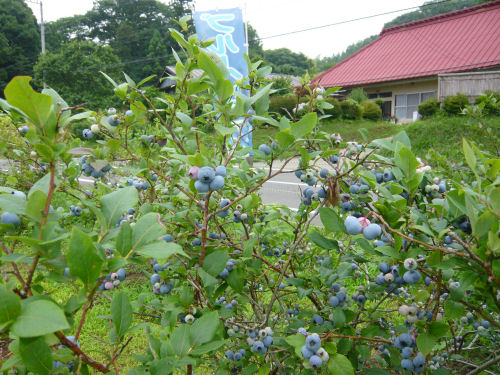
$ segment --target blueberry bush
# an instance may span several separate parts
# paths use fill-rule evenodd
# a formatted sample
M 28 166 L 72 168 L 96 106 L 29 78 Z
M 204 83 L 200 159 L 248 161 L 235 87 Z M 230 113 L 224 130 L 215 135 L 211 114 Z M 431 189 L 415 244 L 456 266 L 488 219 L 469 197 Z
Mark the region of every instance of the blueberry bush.
M 268 69 L 248 60 L 249 79 L 234 88 L 225 71 L 194 35 L 187 38 L 175 30 L 171 33 L 180 45 L 176 67 L 177 92 L 154 101 L 141 89 L 148 79 L 136 84 L 126 75 L 123 84 L 108 78 L 123 107 L 95 113 L 80 105 L 71 107 L 54 90 L 33 91 L 29 77 L 16 77 L 7 85 L 1 106 L 17 131 L 19 152 L 4 147 L 4 156 L 35 168 L 38 178 L 25 190 L 10 186 L 0 187 L 1 233 L 0 333 L 9 340 L 9 355 L 0 364 L 4 374 L 87 374 L 91 373 L 168 374 L 172 373 L 311 374 L 452 374 L 463 368 L 474 373 L 498 370 L 500 294 L 500 160 L 464 139 L 463 148 L 470 171 L 445 181 L 413 153 L 406 133 L 368 143 L 344 142 L 341 135 L 319 131 L 317 114 L 306 110 L 318 106 L 331 91 L 311 90 L 303 118 L 271 117 L 268 111 L 272 85 L 263 80 Z M 264 205 L 258 192 L 264 183 L 289 169 L 297 159 L 296 180 L 305 184 L 297 213 L 282 205 Z M 86 318 L 100 296 L 108 297 L 109 336 L 98 338 L 106 344 L 105 362 L 79 342 L 80 336 L 92 334 Z M 253 119 L 280 129 L 274 138 L 252 150 L 240 146 Z M 119 357 L 136 336 L 144 337 L 145 346 L 133 356 L 137 367 L 126 370 L 118 366 Z M 63 300 L 52 297 L 47 284 L 72 284 L 76 292 Z M 128 277 L 140 278 L 145 288 L 133 298 L 125 286 Z M 85 119 L 94 124 L 81 132 L 86 144 L 72 134 L 72 122 Z M 201 68 L 205 74 L 194 78 L 189 72 Z M 80 182 L 91 177 L 91 189 Z

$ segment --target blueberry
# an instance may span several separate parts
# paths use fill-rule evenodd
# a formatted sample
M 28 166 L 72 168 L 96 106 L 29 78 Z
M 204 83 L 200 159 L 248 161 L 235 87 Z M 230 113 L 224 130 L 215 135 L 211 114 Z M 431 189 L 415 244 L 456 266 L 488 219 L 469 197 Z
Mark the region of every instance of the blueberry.
M 110 116 L 109 115 L 108 120 L 109 124 L 114 127 L 118 126 L 120 122 L 120 118 L 115 114 L 114 114 Z
M 3 212 L 0 218 L 0 223 L 8 225 L 9 224 L 14 225 L 15 228 L 18 228 L 20 226 L 21 222 L 20 218 L 15 214 L 6 211 L 4 212 Z
M 378 285 L 382 285 L 386 284 L 386 281 L 383 274 L 379 274 L 379 276 L 378 274 L 375 280 L 375 283 Z
M 196 190 L 200 193 L 205 193 L 209 191 L 210 187 L 210 185 L 199 180 L 196 180 L 194 184 Z
M 406 272 L 405 273 L 403 276 L 404 281 L 409 284 L 415 284 L 419 282 L 420 281 L 421 275 L 419 271 L 415 270 L 410 270 Z
M 150 281 L 152 285 L 156 285 L 155 284 L 160 282 L 161 280 L 160 275 L 155 273 L 156 274 L 151 275 Z
M 318 334 L 314 333 L 307 337 L 305 342 L 307 348 L 315 353 L 321 346 L 321 340 Z
M 199 238 L 195 238 L 195 240 L 194 238 L 191 244 L 193 246 L 200 246 L 201 244 L 201 240 Z
M 125 114 L 126 117 L 130 117 L 134 115 L 133 114 L 132 109 L 131 111 L 130 109 L 126 111 Z
M 316 178 L 312 178 L 306 181 L 307 185 L 312 186 L 314 186 L 316 183 Z
M 303 171 L 301 170 L 296 170 L 294 173 L 296 177 L 300 179 L 303 173 Z
M 225 354 L 226 358 L 227 358 L 231 360 L 233 360 L 234 356 L 234 354 L 232 350 L 228 350 L 228 352 L 227 350 Z
M 394 180 L 394 176 L 391 170 L 385 170 L 383 176 L 383 178 L 384 182 L 388 182 Z
M 238 353 L 234 353 L 233 360 L 236 361 L 236 362 L 241 360 L 243 356 L 242 355 L 240 352 L 236 352 Z
M 160 287 L 160 294 L 169 294 L 172 289 L 172 285 L 170 284 L 162 284 Z
M 224 268 L 219 275 L 222 278 L 227 278 L 229 275 L 229 270 L 226 268 Z
M 325 198 L 326 198 L 327 195 L 326 190 L 322 187 L 320 187 L 317 193 L 318 197 L 322 199 Z
M 265 354 L 267 352 L 267 348 L 265 346 L 262 341 L 258 340 L 253 343 L 252 350 L 257 353 L 261 354 Z
M 16 190 L 15 190 L 10 193 L 13 195 L 18 196 L 24 199 L 25 201 L 26 199 L 26 194 L 24 192 Z
M 210 167 L 206 166 L 201 168 L 200 169 L 198 173 L 198 181 L 208 184 L 213 180 L 215 176 L 215 171 Z
M 258 149 L 266 155 L 270 155 L 271 153 L 271 148 L 266 144 L 263 144 L 259 145 Z
M 481 321 L 480 326 L 486 329 L 489 329 L 490 327 L 490 322 L 486 320 L 482 320 L 484 321 Z
M 310 357 L 309 361 L 311 365 L 313 368 L 317 368 L 321 366 L 323 362 L 321 358 L 319 357 L 320 356 L 314 355 Z
M 338 163 L 339 159 L 338 155 L 334 154 L 336 155 L 332 155 L 330 158 L 330 162 L 333 164 L 334 164 Z
M 126 277 L 126 270 L 122 268 L 118 269 L 116 273 L 119 281 L 124 281 Z
M 352 216 L 348 216 L 345 221 L 345 226 L 347 233 L 351 234 L 352 235 L 357 235 L 361 233 L 362 231 L 362 227 L 358 220 L 354 217 Z
M 330 306 L 335 307 L 337 307 L 338 306 L 340 302 L 337 296 L 332 296 L 331 298 L 330 296 L 329 302 Z
M 410 347 L 404 347 L 401 352 L 401 355 L 403 359 L 407 359 L 410 358 L 413 353 L 413 349 Z
M 319 175 L 320 177 L 324 179 L 327 178 L 327 177 L 329 173 L 328 169 L 324 168 L 320 170 Z
M 268 348 L 273 344 L 273 340 L 272 336 L 265 336 L 263 340 L 264 345 Z
M 438 191 L 439 193 L 443 193 L 447 191 L 446 181 L 445 183 L 445 181 L 441 181 L 438 185 L 439 190 Z
M 356 194 L 358 193 L 360 189 L 360 185 L 356 184 L 352 184 L 349 188 L 350 193 L 352 194 Z
M 367 240 L 372 240 L 379 237 L 381 235 L 382 231 L 380 225 L 376 224 L 370 224 L 363 230 L 363 234 Z
M 218 166 L 217 168 L 216 166 L 215 172 L 216 176 L 226 177 L 225 176 L 227 175 L 227 171 L 225 166 Z
M 210 183 L 209 186 L 210 190 L 216 191 L 222 189 L 224 186 L 225 182 L 224 177 L 220 176 L 221 175 L 216 175 Z
M 378 269 L 384 274 L 390 272 L 390 267 L 387 262 L 382 262 L 378 264 Z
M 304 358 L 306 359 L 310 359 L 315 353 L 306 346 L 303 346 L 301 350 L 301 352 Z
M 404 370 L 408 371 L 412 371 L 414 368 L 414 367 L 413 363 L 411 359 L 403 359 L 401 362 L 401 366 Z

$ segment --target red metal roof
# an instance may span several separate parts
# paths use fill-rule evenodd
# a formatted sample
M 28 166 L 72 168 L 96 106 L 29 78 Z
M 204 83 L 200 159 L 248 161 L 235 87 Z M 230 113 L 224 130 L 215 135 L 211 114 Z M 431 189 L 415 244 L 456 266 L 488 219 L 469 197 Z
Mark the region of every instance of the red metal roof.
M 385 29 L 381 33 L 379 38 L 314 79 L 313 83 L 325 87 L 332 87 L 336 86 L 349 87 L 411 78 L 431 76 L 439 74 L 464 71 L 500 65 L 500 0 L 496 0 L 476 6 Z

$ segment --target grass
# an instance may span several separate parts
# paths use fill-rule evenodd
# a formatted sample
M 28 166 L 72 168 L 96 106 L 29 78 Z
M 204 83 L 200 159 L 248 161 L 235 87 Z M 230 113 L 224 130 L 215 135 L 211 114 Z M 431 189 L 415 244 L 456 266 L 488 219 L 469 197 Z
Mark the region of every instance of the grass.
M 397 125 L 382 121 L 371 121 L 367 120 L 353 121 L 348 121 L 337 120 L 333 121 L 324 121 L 320 126 L 321 130 L 331 133 L 340 133 L 345 141 L 352 141 L 363 142 L 363 137 L 359 131 L 363 128 L 367 130 L 368 138 L 370 141 L 374 139 L 388 137 L 398 133 L 401 129 L 401 125 Z M 273 138 L 278 131 L 278 129 L 273 127 L 259 127 L 255 129 L 253 136 L 254 148 L 263 143 L 267 143 L 270 138 Z

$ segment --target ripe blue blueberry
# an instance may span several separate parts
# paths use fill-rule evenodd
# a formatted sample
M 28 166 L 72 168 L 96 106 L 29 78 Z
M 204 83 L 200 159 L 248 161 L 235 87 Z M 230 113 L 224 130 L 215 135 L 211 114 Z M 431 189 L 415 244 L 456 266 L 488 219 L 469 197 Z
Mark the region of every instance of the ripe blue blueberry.
M 263 340 L 264 345 L 268 348 L 273 344 L 273 337 L 271 336 L 265 336 Z
M 266 155 L 270 155 L 271 153 L 271 148 L 266 144 L 263 144 L 259 145 L 258 149 Z
M 317 193 L 318 197 L 319 198 L 324 199 L 322 198 L 326 198 L 327 194 L 325 189 L 322 187 L 320 187 Z
M 315 352 L 311 350 L 306 346 L 304 346 L 301 348 L 301 352 L 304 358 L 306 359 L 310 359 L 315 353 Z
M 334 154 L 336 155 L 332 155 L 330 158 L 330 162 L 333 164 L 334 164 L 338 163 L 339 159 L 338 155 Z
M 172 285 L 170 284 L 162 284 L 160 287 L 160 291 L 159 289 L 160 294 L 169 294 L 172 289 Z
M 267 352 L 267 348 L 265 346 L 262 341 L 258 340 L 253 343 L 252 350 L 253 351 L 260 354 L 264 354 Z
M 21 223 L 21 221 L 19 217 L 15 214 L 6 211 L 4 212 L 3 212 L 0 218 L 0 222 L 7 225 L 9 224 L 14 225 L 15 228 L 18 228 Z
M 394 176 L 391 170 L 385 170 L 383 176 L 383 178 L 384 182 L 388 182 L 394 180 Z
M 236 362 L 241 360 L 243 356 L 242 355 L 240 352 L 236 352 L 238 353 L 234 353 L 233 360 L 236 361 Z
M 306 347 L 311 351 L 315 353 L 321 346 L 321 340 L 318 334 L 314 333 L 307 337 L 305 343 L 306 343 Z
M 309 361 L 311 365 L 313 368 L 317 368 L 321 366 L 323 362 L 321 358 L 319 357 L 320 356 L 314 355 L 310 357 Z
M 324 179 L 325 177 L 326 179 L 329 173 L 328 169 L 324 168 L 320 170 L 319 175 L 320 177 Z
M 414 368 L 413 361 L 410 359 L 403 359 L 401 362 L 401 366 L 404 370 L 408 371 L 412 371 Z
M 108 121 L 111 126 L 116 127 L 118 126 L 120 122 L 120 118 L 115 114 L 112 115 L 108 117 Z
M 220 272 L 219 276 L 222 278 L 227 278 L 229 275 L 229 270 L 226 268 L 225 268 Z
M 210 190 L 216 191 L 222 189 L 225 183 L 224 177 L 220 176 L 221 175 L 216 175 L 209 185 Z
M 193 240 L 191 244 L 193 246 L 200 246 L 201 244 L 201 239 L 197 238 L 193 239 Z
M 403 359 L 407 359 L 411 357 L 413 353 L 413 349 L 410 347 L 404 347 L 401 351 L 401 355 Z
M 201 168 L 200 169 L 198 173 L 198 181 L 208 184 L 213 180 L 215 176 L 215 171 L 210 167 L 206 166 Z
M 352 235 L 357 235 L 361 233 L 362 231 L 362 227 L 358 220 L 358 219 L 353 216 L 348 216 L 345 221 L 345 226 L 347 233 L 351 234 Z
M 390 267 L 387 262 L 382 262 L 378 264 L 378 267 L 381 273 L 385 274 L 389 272 L 390 272 Z
M 150 281 L 152 285 L 153 285 L 160 282 L 161 280 L 160 275 L 155 273 L 156 274 L 151 275 Z
M 124 281 L 126 277 L 126 270 L 122 268 L 118 269 L 116 273 L 119 281 Z
M 303 171 L 301 170 L 296 170 L 294 173 L 296 177 L 300 179 L 303 173 Z
M 133 116 L 133 114 L 132 110 L 128 109 L 130 110 L 128 110 L 125 112 L 125 116 L 128 117 Z
M 419 282 L 421 277 L 421 275 L 419 271 L 415 270 L 409 270 L 403 275 L 403 279 L 406 283 L 411 284 L 415 284 Z
M 330 306 L 335 307 L 337 307 L 338 306 L 340 302 L 337 296 L 332 296 L 331 298 L 330 296 L 329 302 Z
M 229 360 L 233 360 L 234 356 L 234 354 L 232 350 L 227 350 L 225 354 L 226 358 L 231 359 Z
M 215 172 L 216 176 L 220 176 L 225 177 L 227 175 L 227 171 L 225 166 L 218 166 L 217 168 L 216 166 Z
M 83 138 L 88 139 L 92 139 L 94 135 L 92 131 L 89 129 L 84 129 L 82 132 L 82 134 Z
M 366 239 L 371 240 L 378 238 L 381 235 L 382 231 L 380 225 L 376 224 L 369 224 L 363 231 L 363 235 L 364 235 Z
M 196 180 L 194 184 L 196 190 L 200 193 L 205 193 L 209 191 L 210 187 L 210 185 L 199 180 Z
M 306 181 L 307 185 L 312 186 L 314 186 L 316 183 L 316 178 L 312 178 Z

